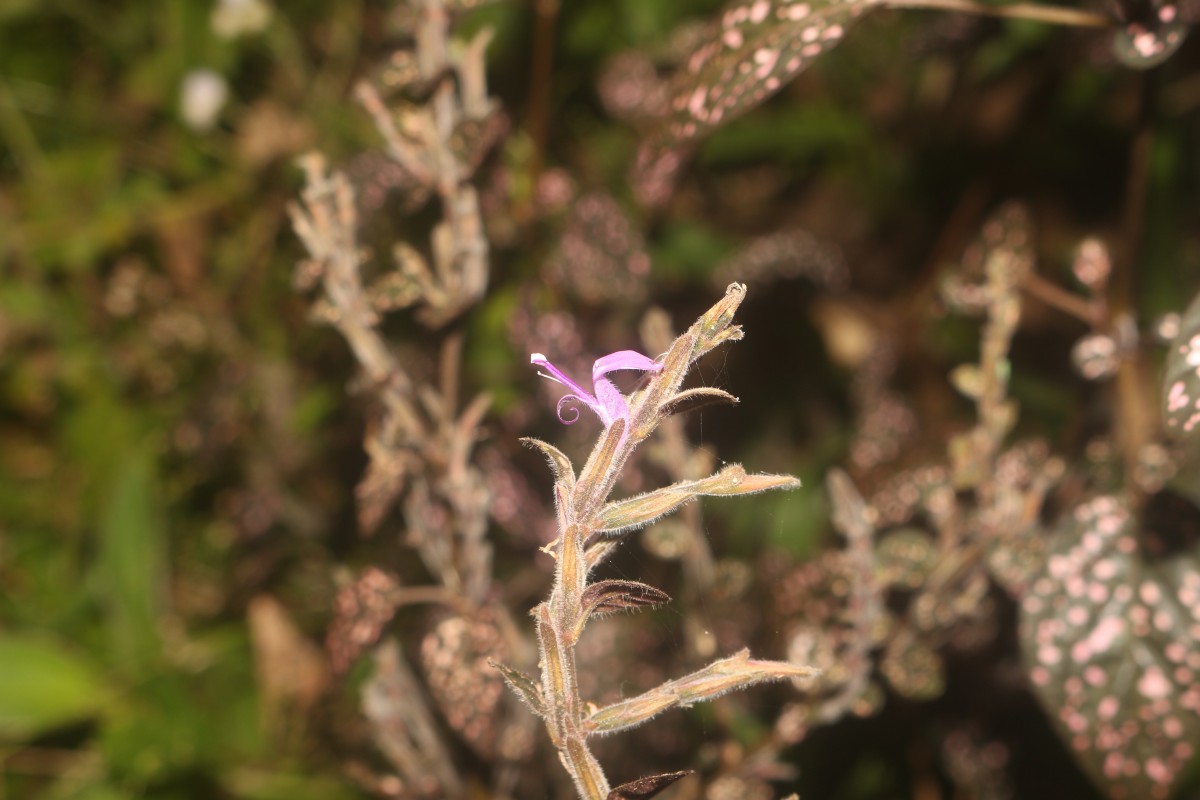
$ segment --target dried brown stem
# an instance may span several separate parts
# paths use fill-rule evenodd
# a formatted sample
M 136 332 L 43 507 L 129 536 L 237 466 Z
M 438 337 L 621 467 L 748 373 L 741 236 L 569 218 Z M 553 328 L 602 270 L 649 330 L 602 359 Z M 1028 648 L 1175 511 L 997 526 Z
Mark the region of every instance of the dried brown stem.
M 1049 306 L 1076 318 L 1093 328 L 1102 326 L 1104 310 L 1102 305 L 1089 301 L 1074 293 L 1070 292 L 1047 280 L 1036 273 L 1030 272 L 1021 280 L 1021 288 L 1029 294 Z
M 827 479 L 833 511 L 833 524 L 847 539 L 853 581 L 847 609 L 855 628 L 850 644 L 840 661 L 850 678 L 833 696 L 822 702 L 817 712 L 818 719 L 828 722 L 835 721 L 850 711 L 868 687 L 871 673 L 870 653 L 875 643 L 874 633 L 884 612 L 880 595 L 874 580 L 874 544 L 875 532 L 862 497 L 848 476 L 840 470 L 832 470 Z
M 1132 143 L 1129 162 L 1123 224 L 1125 245 L 1117 261 L 1111 285 L 1111 302 L 1115 316 L 1134 315 L 1137 303 L 1137 255 L 1141 246 L 1150 180 L 1151 161 L 1155 130 L 1147 96 L 1148 84 L 1143 77 L 1139 98 L 1141 118 L 1139 130 Z M 1148 389 L 1147 366 L 1139 359 L 1122 359 L 1118 368 L 1116 384 L 1118 399 L 1116 429 L 1127 476 L 1134 476 L 1137 472 L 1142 450 L 1153 438 L 1154 421 L 1158 415 Z M 1135 482 L 1131 480 L 1128 485 L 1136 492 Z
M 1115 20 L 1109 16 L 1077 9 L 1030 3 L 1015 3 L 1003 5 L 994 5 L 978 3 L 967 0 L 881 0 L 880 5 L 893 8 L 940 10 L 995 17 L 1017 19 L 1074 27 L 1109 28 L 1115 26 Z
M 534 146 L 534 159 L 532 179 L 536 180 L 545 151 L 550 115 L 550 103 L 555 41 L 555 28 L 561 0 L 534 0 L 534 29 L 527 120 L 528 131 Z
M 371 463 L 358 487 L 359 521 L 371 533 L 400 502 L 409 541 L 439 586 L 404 588 L 389 599 L 397 604 L 431 602 L 447 605 L 466 618 L 487 601 L 491 583 L 491 548 L 486 541 L 488 494 L 482 473 L 470 460 L 490 398 L 481 394 L 459 411 L 463 332 L 451 329 L 442 340 L 438 376 L 432 381 L 410 372 L 389 347 L 379 328 L 381 313 L 414 305 L 418 319 L 429 327 L 444 326 L 480 299 L 487 286 L 489 255 L 477 194 L 470 180 L 481 156 L 463 144 L 461 128 L 482 125 L 495 108 L 487 93 L 484 56 L 491 35 L 484 30 L 463 46 L 452 43 L 448 0 L 414 0 L 416 49 L 413 100 L 390 107 L 368 83 L 357 85 L 355 94 L 376 125 L 389 153 L 411 180 L 409 202 L 414 208 L 435 197 L 441 216 L 425 249 L 404 242 L 395 245 L 396 269 L 367 286 L 360 269 L 365 256 L 356 237 L 360 229 L 353 188 L 342 172 L 329 173 L 319 154 L 303 159 L 307 180 L 302 204 L 291 208 L 294 227 L 311 255 L 296 273 L 301 288 L 319 285 L 323 294 L 314 305 L 314 314 L 335 326 L 350 347 L 380 410 L 364 441 Z M 380 744 L 416 797 L 462 797 L 465 790 L 443 746 L 397 645 L 380 650 L 376 678 L 363 698 L 368 714 L 383 721 L 376 729 Z M 496 606 L 491 616 L 506 619 L 506 610 Z
M 449 754 L 425 705 L 413 699 L 420 696 L 420 688 L 397 643 L 392 639 L 377 647 L 375 655 L 376 673 L 363 689 L 363 708 L 375 731 L 376 740 L 392 762 L 398 767 L 416 797 L 430 797 L 439 792 L 444 792 L 444 796 L 462 796 L 463 788 Z

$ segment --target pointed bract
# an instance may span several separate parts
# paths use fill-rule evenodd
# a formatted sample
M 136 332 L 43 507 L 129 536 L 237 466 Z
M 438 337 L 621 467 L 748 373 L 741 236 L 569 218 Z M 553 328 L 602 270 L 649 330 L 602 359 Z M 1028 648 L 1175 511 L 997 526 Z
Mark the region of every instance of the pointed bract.
M 677 772 L 648 776 L 631 781 L 614 788 L 608 795 L 606 800 L 647 800 L 657 795 L 671 785 L 683 778 L 694 773 L 691 769 Z

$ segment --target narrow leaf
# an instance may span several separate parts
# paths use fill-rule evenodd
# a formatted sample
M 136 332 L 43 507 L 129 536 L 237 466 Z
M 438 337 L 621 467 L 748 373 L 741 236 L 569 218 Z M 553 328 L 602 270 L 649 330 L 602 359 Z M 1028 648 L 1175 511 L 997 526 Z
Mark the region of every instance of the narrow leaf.
M 728 496 L 753 494 L 773 490 L 791 490 L 802 486 L 801 481 L 793 476 L 767 473 L 755 473 L 746 475 L 735 485 L 708 493 L 717 496 Z
M 582 594 L 581 602 L 590 614 L 598 613 L 602 614 L 654 606 L 669 602 L 671 598 L 663 591 L 642 582 L 620 580 L 605 580 L 589 585 Z
M 599 519 L 603 532 L 609 534 L 643 526 L 675 510 L 684 504 L 700 496 L 721 496 L 751 494 L 772 489 L 790 489 L 800 486 L 800 480 L 790 476 L 766 474 L 747 475 L 741 464 L 732 464 L 712 476 L 699 480 L 678 482 L 667 487 L 608 505 L 600 512 Z
M 486 662 L 500 672 L 509 688 L 539 716 L 544 718 L 546 714 L 546 707 L 541 688 L 535 679 L 516 669 L 490 659 Z
M 640 582 L 620 580 L 606 580 L 589 585 L 580 595 L 579 605 L 584 611 L 574 619 L 573 638 L 577 642 L 591 616 L 595 614 L 607 614 L 625 610 L 636 610 L 662 604 L 670 601 L 669 595 L 656 588 Z
M 691 770 L 675 772 L 644 777 L 626 783 L 614 788 L 607 796 L 607 800 L 643 800 L 656 796 L 666 788 L 681 779 L 695 772 Z
M 573 467 L 568 457 L 555 447 L 547 442 L 531 437 L 524 437 L 520 439 L 521 443 L 533 449 L 537 449 L 545 455 L 550 465 L 556 480 L 565 484 L 569 492 L 573 491 L 576 479 Z
M 166 557 L 156 460 L 150 448 L 142 447 L 131 452 L 118 464 L 114 465 L 105 508 L 100 520 L 100 542 L 96 578 L 105 599 L 110 640 L 117 663 L 134 674 L 149 667 L 162 651 L 160 618 L 163 612 L 166 578 Z
M 51 641 L 37 637 L 3 633 L 0 637 L 0 670 L 4 675 L 0 683 L 0 740 L 18 741 L 37 736 L 63 724 L 77 721 L 101 712 L 111 694 L 104 682 L 103 673 L 68 650 Z
M 761 683 L 790 679 L 810 679 L 818 676 L 821 671 L 811 667 L 776 661 L 760 661 L 751 659 L 747 648 L 733 656 L 717 661 L 702 669 L 682 678 L 667 682 L 643 694 L 599 709 L 584 721 L 584 727 L 590 733 L 610 733 L 635 727 L 668 709 L 676 706 L 687 707 L 697 702 L 711 700 L 731 691 Z
M 659 407 L 660 413 L 664 415 L 671 415 L 689 412 L 720 403 L 737 404 L 740 400 L 731 394 L 722 390 L 710 387 L 698 387 L 680 392 Z

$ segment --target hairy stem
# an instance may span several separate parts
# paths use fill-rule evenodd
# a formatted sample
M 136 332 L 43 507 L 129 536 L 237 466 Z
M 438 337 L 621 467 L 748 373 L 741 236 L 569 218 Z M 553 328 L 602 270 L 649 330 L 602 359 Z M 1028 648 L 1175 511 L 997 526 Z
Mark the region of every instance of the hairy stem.
M 572 631 L 562 630 L 552 620 L 550 610 L 543 606 L 539 610 L 538 632 L 542 647 L 543 687 L 549 699 L 547 707 L 547 726 L 563 763 L 571 777 L 581 798 L 585 800 L 605 800 L 611 790 L 602 769 L 588 747 L 582 724 L 582 701 L 578 694 L 574 635 Z M 552 608 L 559 597 L 557 588 L 550 598 Z
M 657 373 L 646 385 L 617 400 L 623 413 L 609 421 L 577 478 L 567 458 L 547 443 L 537 444 L 550 459 L 556 475 L 555 491 L 560 537 L 545 549 L 557 559 L 550 598 L 534 609 L 540 653 L 541 687 L 532 689 L 533 680 L 505 678 L 545 721 L 548 732 L 582 800 L 606 800 L 611 795 L 649 797 L 648 790 L 678 779 L 683 772 L 653 776 L 612 789 L 586 742 L 589 734 L 621 730 L 639 725 L 664 710 L 720 697 L 725 692 L 769 681 L 813 678 L 817 670 L 784 662 L 754 660 L 746 650 L 638 696 L 597 711 L 588 707 L 578 692 L 575 648 L 589 616 L 601 607 L 633 609 L 670 600 L 660 589 L 630 581 L 601 581 L 588 585 L 588 573 L 610 550 L 616 534 L 637 528 L 703 495 L 735 495 L 798 487 L 800 481 L 790 476 L 747 472 L 735 463 L 706 478 L 680 481 L 661 489 L 616 502 L 607 499 L 628 456 L 681 401 L 680 388 L 688 368 L 698 358 L 723 343 L 741 339 L 741 328 L 731 323 L 746 291 L 742 284 L 730 284 L 724 297 L 672 344 L 665 355 L 647 369 Z M 732 397 L 717 390 L 709 390 L 709 395 Z

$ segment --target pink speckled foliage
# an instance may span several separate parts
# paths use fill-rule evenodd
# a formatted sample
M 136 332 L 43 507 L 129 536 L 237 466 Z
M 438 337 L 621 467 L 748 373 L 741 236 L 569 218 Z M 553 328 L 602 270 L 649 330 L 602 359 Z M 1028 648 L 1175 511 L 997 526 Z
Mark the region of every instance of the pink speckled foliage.
M 1178 334 L 1169 348 L 1165 371 L 1165 382 L 1163 394 L 1163 412 L 1167 432 L 1177 437 L 1186 438 L 1194 434 L 1200 425 L 1200 295 L 1190 305 L 1181 321 Z
M 1182 14 L 1180 4 L 1171 0 L 1153 0 L 1141 5 L 1136 16 L 1130 15 L 1128 9 L 1133 8 L 1133 4 L 1123 2 L 1123 24 L 1118 30 L 1113 43 L 1114 53 L 1122 62 L 1131 67 L 1145 69 L 1158 65 L 1175 53 L 1183 42 L 1189 27 Z
M 1143 552 L 1137 516 L 1124 497 L 1100 495 L 1077 506 L 1053 538 L 1043 571 L 1033 580 L 1021 604 L 1021 637 L 1030 683 L 1071 750 L 1092 778 L 1115 800 L 1169 797 L 1193 761 L 1200 731 L 1200 566 L 1191 558 L 1151 559 Z
M 642 200 L 652 204 L 665 201 L 684 162 L 689 144 L 765 101 L 819 57 L 841 41 L 850 25 L 872 4 L 863 0 L 745 0 L 731 4 L 714 23 L 706 40 L 694 51 L 672 81 L 667 116 L 659 133 L 647 139 L 639 150 L 634 176 L 635 186 Z

